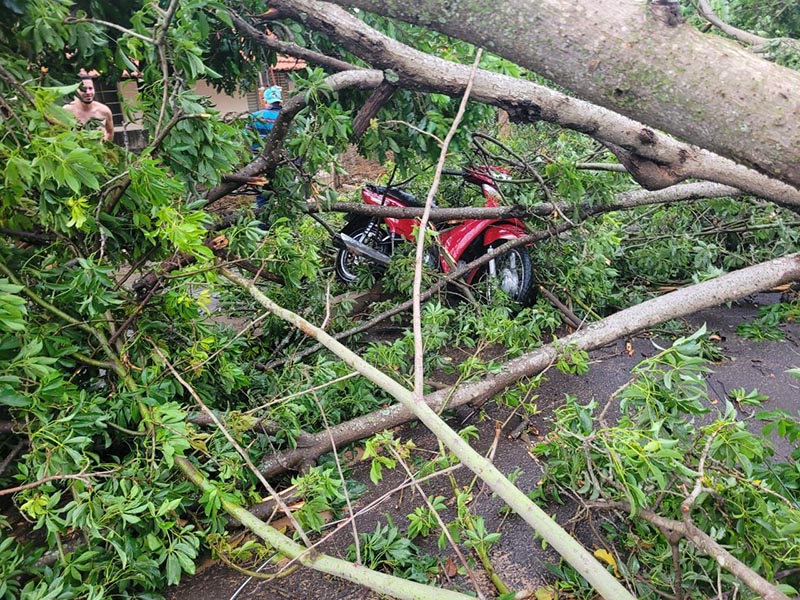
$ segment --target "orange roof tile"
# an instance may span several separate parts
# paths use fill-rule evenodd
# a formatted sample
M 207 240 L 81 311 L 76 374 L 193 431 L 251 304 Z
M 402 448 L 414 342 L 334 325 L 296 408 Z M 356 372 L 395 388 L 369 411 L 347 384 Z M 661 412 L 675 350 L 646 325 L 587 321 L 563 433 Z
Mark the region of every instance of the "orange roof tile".
M 277 62 L 272 68 L 279 71 L 289 71 L 302 69 L 306 67 L 306 63 L 304 60 L 290 56 L 278 55 L 277 58 Z

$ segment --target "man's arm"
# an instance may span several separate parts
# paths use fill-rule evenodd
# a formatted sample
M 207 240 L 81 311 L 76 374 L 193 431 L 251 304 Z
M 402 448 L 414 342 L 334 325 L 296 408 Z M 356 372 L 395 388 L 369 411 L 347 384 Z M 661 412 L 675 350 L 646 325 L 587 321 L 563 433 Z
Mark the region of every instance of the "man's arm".
M 110 109 L 106 106 L 104 106 L 103 116 L 104 126 L 104 140 L 109 141 L 113 141 L 114 133 L 113 115 Z

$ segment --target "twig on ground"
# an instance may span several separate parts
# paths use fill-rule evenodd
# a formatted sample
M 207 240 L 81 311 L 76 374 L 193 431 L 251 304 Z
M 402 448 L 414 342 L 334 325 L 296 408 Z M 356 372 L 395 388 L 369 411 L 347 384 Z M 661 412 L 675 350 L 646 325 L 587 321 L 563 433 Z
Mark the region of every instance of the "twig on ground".
M 564 304 L 553 294 L 546 288 L 540 284 L 539 289 L 542 293 L 562 314 L 566 323 L 576 329 L 580 328 L 582 321 Z
M 325 382 L 319 385 L 296 392 L 273 400 L 265 404 L 260 405 L 254 408 L 248 410 L 243 414 L 251 414 L 265 409 L 271 406 L 285 402 L 291 399 L 321 390 L 325 388 L 360 375 L 357 371 L 353 371 L 337 378 Z
M 330 428 L 324 408 L 315 391 L 311 393 L 319 410 L 322 418 L 325 429 L 330 435 L 333 456 L 341 482 L 343 494 L 345 499 L 353 531 L 353 535 L 356 554 L 356 564 L 362 564 L 361 548 L 358 531 L 353 513 L 353 509 L 348 490 L 346 480 L 339 458 L 337 449 L 332 434 L 330 434 Z
M 10 488 L 0 490 L 0 496 L 12 494 L 29 489 L 32 489 L 53 481 L 72 480 L 82 480 L 86 485 L 91 485 L 90 478 L 95 477 L 103 478 L 111 477 L 118 471 L 114 470 L 108 470 L 89 473 L 82 472 L 77 474 L 56 475 L 47 476 L 36 481 Z

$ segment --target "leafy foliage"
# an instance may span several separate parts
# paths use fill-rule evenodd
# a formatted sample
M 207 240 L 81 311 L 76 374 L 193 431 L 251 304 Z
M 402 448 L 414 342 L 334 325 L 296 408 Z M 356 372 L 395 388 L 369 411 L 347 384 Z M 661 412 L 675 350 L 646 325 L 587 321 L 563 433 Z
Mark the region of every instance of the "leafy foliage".
M 781 323 L 796 322 L 800 316 L 800 300 L 789 303 L 778 303 L 760 307 L 758 311 L 757 319 L 749 323 L 743 323 L 737 327 L 737 333 L 743 337 L 754 340 L 767 340 L 778 341 L 783 340 L 785 336 L 784 332 L 780 327 Z
M 597 508 L 622 501 L 632 519 L 604 531 L 625 550 L 624 563 L 619 566 L 625 575 L 636 577 L 640 594 L 646 596 L 654 590 L 666 591 L 677 574 L 662 558 L 671 554 L 668 540 L 650 520 L 633 517 L 645 510 L 681 522 L 684 502 L 697 482 L 702 483 L 702 490 L 690 511 L 696 525 L 743 562 L 769 575 L 795 566 L 800 539 L 792 525 L 798 518 L 798 498 L 793 484 L 787 486 L 784 477 L 789 464 L 775 463 L 774 451 L 766 440 L 749 432 L 730 403 L 717 412 L 709 403 L 703 378 L 708 369 L 699 355 L 701 330 L 642 362 L 633 372 L 633 377 L 612 401 L 619 401 L 620 417 L 616 425 L 605 420 L 606 408 L 598 414 L 596 401 L 583 405 L 568 396 L 566 405 L 557 411 L 557 425 L 546 441 L 538 445 L 535 452 L 546 460 L 546 484 L 535 493 L 561 499 L 565 493 L 580 496 Z M 685 592 L 689 597 L 707 597 L 716 584 L 716 563 L 687 544 L 681 546 L 680 560 Z M 786 435 L 792 428 L 772 425 L 772 429 Z M 740 402 L 757 397 L 752 394 L 735 394 Z M 777 425 L 782 417 L 774 414 L 764 417 Z M 782 541 L 775 546 L 776 536 Z
M 362 563 L 371 569 L 383 571 L 415 581 L 426 583 L 438 573 L 438 561 L 435 557 L 421 553 L 419 548 L 400 532 L 389 515 L 386 514 L 387 525 L 377 524 L 374 533 L 359 535 Z M 354 544 L 348 548 L 348 560 L 354 561 L 356 557 Z
M 190 517 L 198 508 L 191 484 L 175 477 L 174 458 L 196 452 L 210 457 L 209 471 L 218 473 L 230 496 L 241 502 L 251 495 L 250 484 L 241 472 L 241 461 L 217 436 L 200 432 L 186 420 L 194 402 L 168 373 L 166 359 L 183 371 L 190 384 L 214 406 L 218 390 L 225 390 L 237 403 L 247 399 L 253 375 L 244 359 L 251 347 L 212 320 L 206 306 L 220 285 L 210 267 L 215 258 L 206 241 L 213 218 L 200 208 L 201 190 L 218 183 L 241 159 L 244 147 L 239 130 L 226 124 L 205 99 L 180 87 L 201 77 L 214 77 L 202 60 L 209 30 L 196 26 L 225 12 L 223 5 L 212 2 L 180 3 L 165 43 L 171 48 L 175 79 L 163 80 L 157 49 L 134 36 L 120 37 L 120 53 L 144 66 L 136 105 L 152 135 L 162 134 L 160 143 L 137 156 L 100 141 L 98 132 L 74 127 L 74 118 L 58 105 L 75 87 L 58 87 L 59 65 L 67 72 L 71 67 L 51 58 L 66 48 L 84 49 L 101 33 L 95 25 L 65 26 L 68 4 L 30 2 L 14 21 L 2 23 L 0 48 L 9 75 L 2 82 L 6 118 L 0 123 L 3 181 L 0 185 L 0 223 L 14 234 L 0 245 L 0 418 L 13 421 L 29 447 L 0 478 L 4 487 L 34 483 L 15 494 L 16 507 L 46 541 L 42 548 L 28 553 L 3 534 L 4 597 L 157 597 L 158 591 L 191 573 L 206 531 Z M 239 224 L 230 234 L 236 250 L 274 265 L 293 290 L 317 268 L 318 255 L 314 246 L 300 248 L 290 242 L 288 228 L 279 224 L 268 243 L 253 222 Z M 146 258 L 157 263 L 178 251 L 196 259 L 193 266 L 175 274 L 177 283 L 136 312 L 137 299 L 120 283 L 136 272 L 129 266 Z M 6 63 L 12 41 L 29 39 L 21 54 L 54 66 L 44 80 L 30 80 L 16 57 Z M 151 37 L 164 14 L 147 2 L 130 16 L 130 26 L 143 37 Z M 205 498 L 203 527 L 219 528 L 215 498 Z M 58 552 L 57 567 L 35 565 L 45 548 Z M 33 234 L 34 244 L 16 244 L 15 233 Z
M 246 262 L 271 277 L 258 283 L 271 298 L 338 333 L 352 320 L 330 274 L 331 250 L 326 230 L 301 213 L 308 196 L 319 191 L 311 175 L 329 167 L 351 136 L 351 119 L 367 94 L 350 90 L 333 95 L 320 69 L 297 73 L 293 85 L 309 102 L 293 123 L 285 154 L 302 159 L 303 169 L 285 160 L 270 176 L 269 233 L 245 207 L 222 232 L 219 216 L 207 210 L 204 193 L 252 157 L 239 126 L 229 123 L 193 85 L 201 79 L 227 91 L 254 88 L 257 70 L 276 57 L 233 33 L 226 4 L 217 0 L 180 0 L 167 28 L 163 3 L 126 0 L 118 3 L 2 0 L 5 17 L 0 24 L 0 228 L 0 419 L 14 430 L 0 435 L 3 450 L 23 440 L 24 450 L 0 472 L 0 487 L 17 489 L 5 510 L 21 517 L 42 543 L 26 544 L 0 516 L 0 598 L 155 598 L 195 569 L 196 558 L 209 547 L 234 556 L 224 535 L 223 500 L 245 505 L 262 501 L 264 492 L 229 439 L 203 424 L 196 397 L 219 415 L 230 434 L 256 464 L 264 454 L 296 447 L 301 435 L 325 428 L 319 406 L 333 425 L 388 405 L 391 398 L 324 353 L 272 370 L 263 365 L 306 348 L 308 342 L 216 273 L 220 261 Z M 630 221 L 615 214 L 533 249 L 538 279 L 589 318 L 635 302 L 659 284 L 689 281 L 795 249 L 799 240 L 791 216 L 769 207 L 720 201 L 705 209 L 640 211 Z M 678 462 L 673 449 L 703 434 L 692 424 L 679 422 L 684 411 L 701 413 L 701 366 L 688 349 L 700 339 L 690 338 L 636 376 L 664 388 L 656 392 L 633 386 L 620 397 L 632 418 L 629 430 L 596 433 L 593 461 L 610 448 L 632 461 L 636 475 L 654 479 L 644 491 L 609 462 L 602 465 L 609 477 L 620 476 L 625 497 L 641 510 Z M 426 366 L 465 381 L 497 372 L 501 361 L 526 353 L 554 335 L 561 324 L 560 314 L 544 300 L 521 311 L 500 299 L 489 306 L 454 304 L 444 295 L 425 303 L 422 318 Z M 738 527 L 755 541 L 746 551 L 769 572 L 790 564 L 763 543 L 770 528 L 796 543 L 789 513 L 757 493 L 780 478 L 793 495 L 800 479 L 786 464 L 761 473 L 769 450 L 744 434 L 727 414 L 714 434 L 717 483 L 728 497 L 725 515 L 755 510 L 759 519 L 741 518 Z M 517 128 L 507 145 L 537 169 L 544 183 L 503 186 L 507 201 L 529 207 L 549 198 L 570 203 L 569 218 L 584 204 L 604 204 L 629 185 L 622 175 L 578 170 L 575 163 L 607 155 L 585 138 L 540 125 Z M 451 97 L 398 90 L 361 141 L 363 152 L 391 157 L 400 173 L 425 172 L 411 185 L 427 191 L 432 163 L 458 106 Z M 151 145 L 137 155 L 101 140 L 100 132 L 81 127 L 61 105 L 75 91 L 74 74 L 80 68 L 97 68 L 112 82 L 125 70 L 139 72 L 138 92 L 123 109 L 140 117 Z M 408 539 L 443 534 L 427 505 L 410 514 L 407 538 L 391 520 L 361 537 L 364 564 L 420 581 L 430 581 L 439 566 Z M 320 532 L 325 512 L 340 513 L 347 489 L 351 499 L 363 491 L 327 462 L 290 481 L 303 501 L 295 516 L 308 531 Z M 429 52 L 469 65 L 476 49 L 432 32 L 358 13 L 394 37 Z M 456 515 L 447 530 L 484 561 L 499 538 L 469 506 L 470 491 L 454 491 Z M 388 341 L 358 340 L 368 360 L 405 383 L 412 377 L 413 338 L 405 329 Z M 450 150 L 475 162 L 472 131 L 494 132 L 494 109 L 472 103 Z M 383 436 L 366 444 L 374 482 L 397 463 L 392 451 L 410 459 L 412 447 Z M 394 300 L 410 297 L 412 257 L 398 252 L 382 282 Z M 175 471 L 180 457 L 188 458 L 216 483 L 201 495 Z M 535 413 L 535 379 L 507 390 L 502 401 Z M 592 436 L 593 412 L 572 401 L 564 411 L 564 422 L 582 424 L 576 435 Z M 285 25 L 296 41 L 333 55 L 331 42 L 293 23 Z M 791 415 L 765 414 L 769 429 L 796 440 L 798 428 Z M 586 354 L 564 347 L 557 367 L 578 374 L 586 368 Z M 481 66 L 520 77 L 533 76 L 487 52 Z M 563 481 L 587 482 L 563 456 L 552 465 Z M 445 204 L 470 205 L 465 188 L 444 189 Z M 421 465 L 420 474 L 457 462 L 454 456 L 442 455 Z M 159 271 L 160 287 L 132 290 L 153 269 Z M 249 545 L 236 559 L 263 558 L 269 549 Z M 746 481 L 729 472 L 733 463 L 747 465 Z M 741 404 L 761 400 L 749 391 L 734 395 Z M 448 506 L 441 496 L 430 499 L 437 513 Z M 110 21 L 129 31 L 104 27 L 90 19 Z M 212 250 L 211 238 L 224 241 L 224 251 Z M 476 431 L 466 428 L 460 435 L 472 441 Z M 696 461 L 694 445 L 683 456 Z

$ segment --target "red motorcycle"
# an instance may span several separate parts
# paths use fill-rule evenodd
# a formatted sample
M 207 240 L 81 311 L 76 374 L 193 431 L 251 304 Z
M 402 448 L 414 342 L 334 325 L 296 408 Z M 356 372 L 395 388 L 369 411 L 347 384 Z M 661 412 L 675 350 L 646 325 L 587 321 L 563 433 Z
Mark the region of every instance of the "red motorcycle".
M 337 276 L 348 285 L 356 280 L 358 266 L 369 262 L 383 268 L 387 265 L 397 243 L 402 241 L 415 242 L 414 231 L 420 219 L 352 215 L 341 232 L 335 236 L 335 243 L 339 249 L 335 265 Z M 524 223 L 516 218 L 501 219 L 471 219 L 448 223 L 437 228 L 438 244 L 426 249 L 425 264 L 446 273 L 487 253 L 493 253 L 506 241 L 521 238 L 527 234 Z M 492 280 L 513 300 L 524 305 L 531 301 L 533 294 L 533 275 L 530 255 L 525 247 L 516 247 L 497 255 L 486 264 L 471 270 L 464 279 L 468 285 L 485 278 Z M 487 208 L 500 206 L 500 194 L 496 182 L 508 178 L 507 170 L 497 167 L 471 166 L 462 171 L 442 171 L 446 175 L 461 176 L 466 183 L 480 186 Z M 420 207 L 424 206 L 413 195 L 398 188 L 369 184 L 361 190 L 363 202 L 370 205 L 401 207 Z

